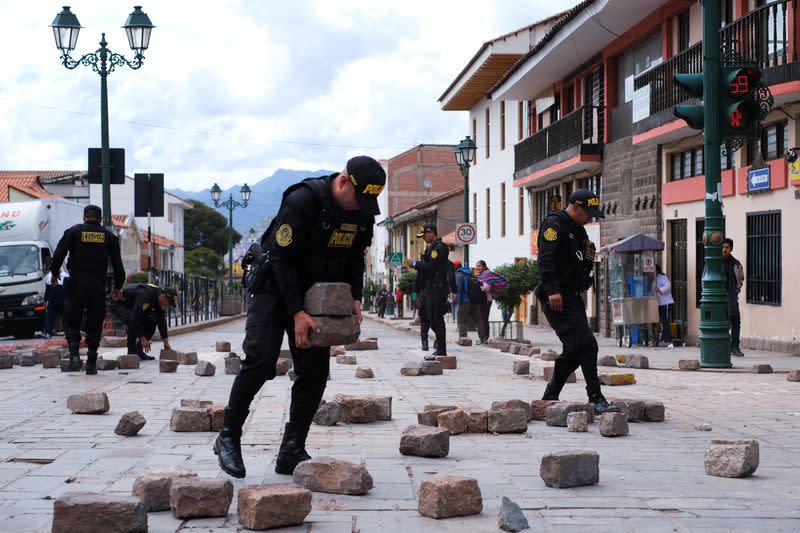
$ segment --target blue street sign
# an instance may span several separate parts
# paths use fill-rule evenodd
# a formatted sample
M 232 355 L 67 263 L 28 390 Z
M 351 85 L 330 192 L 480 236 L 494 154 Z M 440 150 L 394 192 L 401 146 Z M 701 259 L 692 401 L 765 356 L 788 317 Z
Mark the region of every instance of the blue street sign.
M 748 171 L 748 191 L 752 192 L 757 191 L 764 191 L 770 189 L 770 167 L 765 167 L 767 168 L 752 169 Z

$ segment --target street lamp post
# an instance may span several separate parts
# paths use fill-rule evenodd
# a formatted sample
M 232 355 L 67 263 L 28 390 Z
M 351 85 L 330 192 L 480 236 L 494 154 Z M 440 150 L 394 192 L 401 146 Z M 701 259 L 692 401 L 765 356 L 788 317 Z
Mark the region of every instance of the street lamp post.
M 222 190 L 215 182 L 210 191 L 215 208 L 223 207 L 227 208 L 229 212 L 228 252 L 229 258 L 229 284 L 233 279 L 232 234 L 233 233 L 232 216 L 234 210 L 238 207 L 246 208 L 250 198 L 251 190 L 246 183 L 241 187 L 240 192 L 242 200 L 241 203 L 233 199 L 232 194 L 229 194 L 229 199 L 223 202 L 219 202 Z
M 392 240 L 393 218 L 388 215 L 384 222 L 388 235 L 388 249 L 389 261 L 388 268 L 389 294 L 387 300 L 387 307 L 386 311 L 389 315 L 393 315 L 395 312 L 394 285 L 393 268 L 391 264 L 392 244 Z
M 103 225 L 111 228 L 109 134 L 108 117 L 107 75 L 119 67 L 126 65 L 135 70 L 142 66 L 144 59 L 144 51 L 148 48 L 151 32 L 154 27 L 147 15 L 141 11 L 141 6 L 135 6 L 123 27 L 126 31 L 130 47 L 135 53 L 135 57 L 130 61 L 123 56 L 108 50 L 104 32 L 101 35 L 100 48 L 75 60 L 70 55 L 75 48 L 81 27 L 76 15 L 71 12 L 69 6 L 64 6 L 51 25 L 56 45 L 60 51 L 63 66 L 71 70 L 80 65 L 89 66 L 101 77 L 101 164 Z
M 470 164 L 475 154 L 476 146 L 470 136 L 466 136 L 460 143 L 453 148 L 457 164 L 464 178 L 464 223 L 469 222 L 469 172 Z M 463 262 L 465 266 L 469 265 L 469 246 L 465 243 L 463 253 Z

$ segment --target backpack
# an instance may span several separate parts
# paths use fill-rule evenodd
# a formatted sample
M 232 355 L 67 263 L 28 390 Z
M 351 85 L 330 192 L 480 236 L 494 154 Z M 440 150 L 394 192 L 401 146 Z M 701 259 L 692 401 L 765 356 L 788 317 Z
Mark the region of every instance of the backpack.
M 471 274 L 465 278 L 466 288 L 467 288 L 466 292 L 470 302 L 474 304 L 479 305 L 487 302 L 488 300 L 486 293 L 482 290 L 482 282 L 474 275 Z
M 505 277 L 492 271 L 485 271 L 480 277 L 481 282 L 489 284 L 492 295 L 495 299 L 503 294 L 506 289 L 508 283 Z

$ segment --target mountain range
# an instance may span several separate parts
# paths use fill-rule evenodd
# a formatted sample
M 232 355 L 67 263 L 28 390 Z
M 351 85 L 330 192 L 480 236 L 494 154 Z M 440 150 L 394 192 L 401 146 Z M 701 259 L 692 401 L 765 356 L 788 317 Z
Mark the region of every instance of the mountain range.
M 244 237 L 251 227 L 263 231 L 279 208 L 283 191 L 291 185 L 306 178 L 331 174 L 335 172 L 331 170 L 318 170 L 314 171 L 279 169 L 271 175 L 253 184 L 249 184 L 252 191 L 249 203 L 246 208 L 237 207 L 233 213 L 233 226 Z M 179 189 L 168 189 L 169 192 L 187 200 L 197 200 L 213 208 L 213 204 L 209 187 L 199 191 L 186 191 Z M 220 201 L 226 201 L 231 194 L 235 201 L 241 202 L 240 190 L 242 185 L 238 184 L 222 191 Z M 221 207 L 216 209 L 227 219 L 229 214 L 227 208 Z

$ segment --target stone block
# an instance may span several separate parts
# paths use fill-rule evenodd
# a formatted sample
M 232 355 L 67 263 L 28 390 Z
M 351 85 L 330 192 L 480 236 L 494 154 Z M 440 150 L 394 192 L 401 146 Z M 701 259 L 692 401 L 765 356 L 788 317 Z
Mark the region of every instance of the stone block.
M 177 360 L 179 364 L 184 365 L 196 365 L 198 361 L 198 356 L 196 352 L 188 352 L 184 353 L 179 351 L 177 355 Z
M 346 351 L 343 346 L 331 346 L 330 349 L 330 356 L 333 357 L 340 355 L 345 355 Z
M 788 351 L 789 350 L 790 355 L 800 355 L 800 341 L 793 341 L 789 343 Z
M 421 425 L 436 427 L 438 426 L 438 415 L 448 411 L 456 410 L 457 406 L 427 406 L 423 412 L 417 414 L 418 422 Z
M 178 361 L 178 354 L 176 350 L 170 349 L 162 348 L 160 352 L 159 359 L 162 360 L 167 360 Z
M 521 346 L 518 344 L 511 344 L 509 348 L 509 352 L 513 355 L 519 355 L 520 353 Z
M 521 409 L 526 412 L 527 420 L 528 421 L 532 420 L 531 404 L 522 400 L 514 399 L 515 400 L 497 401 L 493 401 L 491 405 L 491 410 L 517 409 Z
M 758 374 L 770 374 L 774 372 L 770 364 L 756 364 L 751 368 L 751 373 Z
M 225 405 L 211 405 L 206 407 L 207 412 L 210 420 L 210 425 L 211 431 L 215 432 L 219 432 L 220 429 L 224 422 L 225 410 Z
M 209 361 L 199 361 L 195 367 L 194 373 L 199 376 L 214 376 L 216 371 L 215 365 Z
M 241 369 L 242 361 L 239 357 L 234 354 L 232 358 L 230 355 L 224 359 L 224 365 L 225 363 L 224 372 L 227 375 L 234 375 L 238 374 Z
M 519 355 L 524 356 L 530 357 L 530 356 L 534 355 L 534 351 L 539 349 L 532 346 L 522 346 L 520 349 Z
M 546 421 L 545 413 L 547 408 L 552 405 L 560 402 L 557 400 L 533 400 L 531 403 L 531 412 L 532 420 L 541 421 Z
M 473 344 L 473 340 L 466 337 L 459 337 L 456 342 L 460 346 L 472 346 Z
M 567 415 L 567 427 L 569 432 L 588 432 L 589 415 L 584 411 L 578 411 L 576 412 L 572 412 Z
M 136 354 L 127 354 L 125 355 L 119 355 L 116 359 L 117 365 L 119 369 L 138 369 L 140 366 L 140 357 Z
M 700 369 L 700 361 L 695 359 L 682 359 L 678 361 L 678 366 L 680 370 L 685 370 L 694 371 Z
M 209 406 L 213 405 L 213 402 L 210 400 L 188 399 L 181 399 L 180 403 L 181 407 L 201 408 L 205 409 Z
M 423 480 L 420 486 L 418 508 L 420 515 L 431 518 L 439 519 L 480 514 L 483 508 L 482 497 L 476 478 L 461 476 L 441 476 Z
M 350 285 L 346 283 L 328 283 L 318 282 L 311 286 L 306 293 L 304 306 L 305 310 L 309 315 L 315 316 L 349 316 L 353 315 L 353 298 Z
M 378 350 L 378 346 L 377 339 L 365 339 L 353 341 L 344 345 L 345 350 L 355 351 Z
M 500 345 L 499 348 L 502 353 L 511 353 L 511 349 L 513 345 L 513 344 L 509 342 L 505 342 Z
M 400 370 L 400 374 L 404 376 L 410 377 L 422 375 L 421 372 L 421 362 L 407 362 L 402 366 Z
M 600 358 L 599 357 L 597 365 L 600 366 L 617 367 L 618 365 L 616 359 L 612 356 L 604 356 Z
M 488 433 L 488 410 L 473 410 L 469 412 L 467 423 L 467 433 Z
M 170 489 L 170 507 L 174 517 L 179 518 L 226 517 L 233 497 L 233 485 L 230 479 L 189 477 L 178 477 L 172 479 Z
M 519 375 L 526 375 L 530 373 L 530 364 L 529 360 L 514 360 L 512 369 L 514 374 Z
M 266 484 L 242 486 L 238 491 L 237 516 L 239 523 L 249 530 L 264 530 L 302 524 L 312 508 L 312 492 L 294 484 L 286 484 Z
M 391 403 L 392 405 L 392 396 L 359 396 L 340 394 L 336 394 L 335 399 L 340 406 L 342 414 L 342 421 L 346 423 L 367 423 L 375 421 L 386 421 L 391 420 L 392 412 Z
M 231 343 L 228 341 L 221 341 L 217 340 L 215 344 L 215 351 L 218 352 L 230 352 L 231 350 Z
M 59 362 L 61 372 L 65 372 L 80 371 L 83 369 L 83 361 L 81 360 L 77 369 L 77 370 L 70 369 L 69 364 L 69 359 L 61 359 Z M 137 358 L 138 360 L 138 355 Z
M 447 370 L 457 369 L 457 356 L 436 356 L 436 361 L 440 363 L 443 369 L 449 369 Z
M 543 367 L 543 379 L 549 383 L 552 379 L 554 371 L 554 367 L 548 366 Z M 577 381 L 576 375 L 573 371 L 567 378 L 566 383 L 576 383 Z
M 567 426 L 567 417 L 569 413 L 574 412 L 585 411 L 589 413 L 589 409 L 588 404 L 577 402 L 556 402 L 546 408 L 545 413 L 545 421 L 548 426 L 565 427 Z M 589 416 L 589 422 L 594 418 L 589 414 Z
M 567 488 L 594 485 L 599 482 L 599 454 L 593 451 L 579 450 L 572 450 L 547 454 L 542 458 L 540 466 L 540 475 L 547 487 L 560 488 Z
M 438 427 L 447 429 L 451 435 L 455 435 L 465 433 L 467 430 L 467 413 L 459 409 L 454 410 L 450 410 L 439 414 L 437 418 L 437 425 Z
M 760 455 L 759 450 L 759 444 L 757 440 L 713 440 L 705 455 L 704 462 L 705 474 L 715 476 L 733 478 L 747 477 L 753 474 L 759 466 Z
M 787 381 L 794 382 L 800 382 L 800 370 L 790 370 L 788 373 L 787 377 Z
M 780 339 L 773 339 L 772 342 L 771 351 L 776 352 L 785 353 L 789 353 L 789 346 L 790 342 L 786 340 Z
M 354 355 L 340 355 L 336 357 L 337 364 L 357 365 L 357 357 Z
M 628 422 L 628 418 L 626 414 L 621 412 L 607 412 L 600 415 L 599 433 L 605 437 L 612 437 L 625 436 L 629 434 Z
M 348 316 L 315 316 L 313 319 L 321 331 L 318 333 L 312 330 L 309 331 L 309 338 L 312 347 L 328 347 L 336 345 L 348 345 L 357 342 L 360 332 L 360 327 L 356 315 Z M 352 349 L 346 346 L 347 351 Z
M 549 351 L 539 354 L 539 358 L 544 361 L 555 361 L 559 356 L 559 354 L 551 350 L 547 350 Z
M 53 353 L 49 352 L 42 355 L 42 364 L 43 368 L 59 368 L 60 354 L 58 353 Z M 98 369 L 101 369 L 99 364 L 101 359 L 98 359 Z M 116 369 L 116 361 L 114 361 L 114 366 Z M 0 361 L 0 368 L 2 368 L 2 364 Z
M 85 533 L 92 532 L 115 533 L 148 533 L 148 519 L 146 507 L 138 498 L 131 496 L 113 495 L 88 492 L 72 492 L 60 497 L 54 500 L 52 529 L 52 533 Z
M 528 421 L 528 412 L 524 409 L 504 409 L 498 410 L 490 409 L 488 413 L 488 431 L 492 433 L 523 433 L 527 431 Z
M 33 366 L 36 364 L 35 362 L 33 353 L 24 353 L 26 354 L 21 354 L 20 359 L 20 366 L 27 367 Z
M 648 422 L 663 422 L 665 417 L 665 408 L 662 402 L 645 400 L 644 403 L 644 411 L 642 419 Z
M 127 347 L 127 336 L 103 336 L 100 340 L 100 346 L 105 347 L 120 348 Z
M 522 531 L 530 528 L 528 521 L 520 509 L 519 505 L 504 496 L 502 499 L 501 509 L 498 515 L 498 526 L 502 531 L 517 532 Z
M 134 436 L 143 428 L 146 423 L 145 417 L 137 411 L 133 411 L 125 414 L 121 417 L 115 429 L 116 434 L 124 436 Z
M 159 373 L 175 373 L 179 365 L 178 360 L 161 359 L 159 362 Z
M 370 367 L 360 366 L 356 369 L 355 378 L 365 379 L 374 378 L 374 372 Z
M 67 408 L 77 414 L 101 414 L 109 411 L 110 407 L 108 396 L 105 392 L 96 393 L 88 392 L 70 395 L 67 400 Z
M 625 354 L 625 366 L 629 368 L 645 369 L 649 369 L 649 360 L 646 356 L 638 354 Z
M 173 408 L 170 420 L 170 429 L 174 432 L 201 432 L 210 431 L 211 428 L 210 419 L 206 408 L 183 407 L 179 408 Z
M 447 456 L 449 452 L 449 439 L 450 433 L 448 429 L 443 427 L 441 428 L 424 425 L 413 425 L 406 428 L 403 432 L 401 437 L 399 450 L 401 454 L 406 455 L 437 458 Z
M 321 492 L 352 495 L 363 495 L 373 488 L 373 478 L 363 464 L 356 464 L 329 457 L 318 457 L 299 463 L 293 472 L 293 482 L 313 492 Z
M 99 357 L 96 362 L 96 366 L 97 370 L 103 371 L 116 370 L 118 367 L 117 361 L 114 359 L 106 359 Z M 45 362 L 48 362 L 48 359 L 56 354 L 46 354 L 43 359 L 43 367 Z
M 291 368 L 291 360 L 284 358 L 278 358 L 276 364 L 276 375 L 280 376 L 288 373 Z
M 638 400 L 621 400 L 617 399 L 610 402 L 613 405 L 619 408 L 621 412 L 625 414 L 629 422 L 634 422 L 643 421 L 645 414 L 645 406 L 644 401 Z
M 324 426 L 335 426 L 342 418 L 342 412 L 338 402 L 334 401 L 324 403 L 318 408 L 313 419 L 314 423 Z
M 598 375 L 600 382 L 604 385 L 613 386 L 632 385 L 636 383 L 635 377 L 633 373 L 611 374 L 607 374 L 603 373 Z
M 34 349 L 32 353 L 34 365 L 42 364 L 42 362 L 43 356 L 50 353 L 49 351 L 42 349 Z
M 138 497 L 143 503 L 147 512 L 165 511 L 170 509 L 170 489 L 173 478 L 190 477 L 195 477 L 198 475 L 193 470 L 180 466 L 169 467 L 148 471 L 135 479 L 132 492 L 133 496 Z
M 422 361 L 420 365 L 420 375 L 443 375 L 443 369 L 442 364 L 438 361 Z
M 625 364 L 625 360 L 626 354 L 623 354 L 619 353 L 621 354 L 616 354 L 615 357 L 617 361 L 617 363 L 623 365 Z

